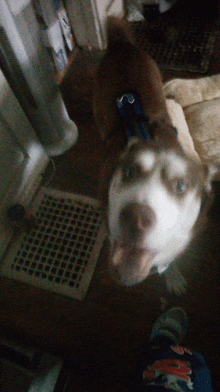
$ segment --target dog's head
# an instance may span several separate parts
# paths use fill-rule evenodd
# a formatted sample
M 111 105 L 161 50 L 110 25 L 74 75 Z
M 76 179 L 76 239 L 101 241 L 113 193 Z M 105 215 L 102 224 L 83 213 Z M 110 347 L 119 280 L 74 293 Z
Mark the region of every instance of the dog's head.
M 122 284 L 129 286 L 142 281 L 148 276 L 153 267 L 157 268 L 158 272 L 163 272 L 174 259 L 185 250 L 192 238 L 205 207 L 205 202 L 209 197 L 211 189 L 211 174 L 209 168 L 193 161 L 188 158 L 177 144 L 168 148 L 163 143 L 157 142 L 147 143 L 142 140 L 134 140 L 127 148 L 120 158 L 110 181 L 108 196 L 108 206 L 107 211 L 108 215 L 109 235 L 111 247 L 110 268 L 114 278 Z

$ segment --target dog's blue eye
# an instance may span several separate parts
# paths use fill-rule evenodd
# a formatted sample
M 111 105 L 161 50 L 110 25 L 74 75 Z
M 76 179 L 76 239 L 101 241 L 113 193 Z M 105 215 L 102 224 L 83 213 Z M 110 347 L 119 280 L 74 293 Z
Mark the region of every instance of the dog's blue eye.
M 173 183 L 173 189 L 176 194 L 181 195 L 185 193 L 188 188 L 188 182 L 184 179 L 178 179 L 180 180 L 175 180 Z
M 131 166 L 129 167 L 124 167 L 122 170 L 122 180 L 125 181 L 130 181 L 134 179 L 136 177 L 137 173 L 137 168 L 135 166 Z

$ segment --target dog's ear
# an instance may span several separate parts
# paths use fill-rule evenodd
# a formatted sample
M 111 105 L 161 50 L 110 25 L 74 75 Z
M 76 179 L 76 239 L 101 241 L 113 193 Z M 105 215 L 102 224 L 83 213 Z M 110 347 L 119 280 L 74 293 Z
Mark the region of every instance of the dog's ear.
M 108 199 L 108 193 L 111 179 L 114 172 L 116 168 L 121 155 L 121 149 L 114 150 L 114 147 L 110 146 L 106 151 L 106 158 L 104 161 L 103 167 L 100 170 L 99 177 L 98 198 L 101 204 L 103 212 L 106 214 L 107 213 Z
M 131 137 L 130 137 L 128 141 L 124 152 L 126 153 L 129 149 L 130 150 L 131 147 L 134 146 L 140 142 L 140 139 L 138 137 L 134 136 L 133 136 Z
M 214 165 L 210 163 L 203 163 L 202 166 L 202 187 L 203 185 L 202 201 L 200 213 L 196 223 L 193 230 L 194 230 L 194 235 L 202 234 L 201 233 L 206 226 L 208 222 L 209 216 L 208 214 L 210 210 L 212 203 L 213 203 L 214 195 L 212 184 L 215 178 L 216 173 L 218 172 L 218 168 Z M 201 175 L 201 170 L 200 173 Z
M 216 174 L 218 173 L 218 169 L 217 166 L 211 163 L 204 163 L 203 166 L 203 168 L 205 176 L 205 181 L 204 183 L 205 189 L 209 194 L 212 190 L 212 183 L 215 178 Z
M 163 144 L 171 147 L 176 146 L 180 146 L 177 135 L 177 131 L 175 127 L 172 124 L 169 118 L 165 116 L 165 119 L 158 119 L 154 121 L 150 124 L 150 133 L 153 140 L 158 143 L 162 143 Z

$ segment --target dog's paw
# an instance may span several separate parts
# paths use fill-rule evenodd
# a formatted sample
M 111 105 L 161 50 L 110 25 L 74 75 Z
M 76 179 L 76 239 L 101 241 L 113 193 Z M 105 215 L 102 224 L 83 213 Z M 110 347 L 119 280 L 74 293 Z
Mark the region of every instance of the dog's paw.
M 168 270 L 166 271 L 165 276 L 166 280 L 166 284 L 167 288 L 170 293 L 173 293 L 178 296 L 185 294 L 187 290 L 187 282 L 186 280 L 180 271 L 177 266 L 170 266 Z

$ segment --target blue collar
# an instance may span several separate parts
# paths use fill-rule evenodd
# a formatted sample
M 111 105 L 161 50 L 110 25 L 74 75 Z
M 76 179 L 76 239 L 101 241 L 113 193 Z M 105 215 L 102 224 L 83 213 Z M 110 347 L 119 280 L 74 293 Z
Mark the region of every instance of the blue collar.
M 139 96 L 137 93 L 129 92 L 124 94 L 120 97 L 116 99 L 116 105 L 120 116 L 123 122 L 125 130 L 126 131 L 128 140 L 132 137 L 136 136 L 149 142 L 151 138 L 150 135 L 148 121 L 147 117 L 144 114 L 142 110 L 141 101 Z

